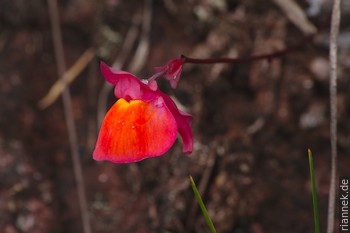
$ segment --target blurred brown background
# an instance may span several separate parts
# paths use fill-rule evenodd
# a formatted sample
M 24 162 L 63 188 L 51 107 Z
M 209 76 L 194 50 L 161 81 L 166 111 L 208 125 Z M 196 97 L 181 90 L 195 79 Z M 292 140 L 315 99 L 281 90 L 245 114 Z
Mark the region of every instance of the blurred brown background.
M 91 155 L 97 135 L 97 114 L 105 105 L 110 106 L 116 101 L 110 88 L 106 88 L 98 67 L 99 61 L 103 60 L 111 65 L 116 62 L 124 69 L 143 77 L 152 76 L 153 67 L 163 65 L 169 60 L 183 54 L 194 57 L 245 57 L 282 50 L 303 40 L 305 34 L 286 17 L 286 13 L 273 1 L 235 0 L 197 0 L 181 1 L 169 0 L 139 1 L 107 0 L 103 1 L 83 0 L 58 1 L 66 67 L 71 67 L 88 48 L 94 48 L 95 56 L 69 86 L 79 142 L 79 151 L 85 179 L 89 212 L 93 232 L 100 233 L 124 232 L 137 233 L 160 232 L 209 232 L 190 188 L 187 175 L 192 174 L 200 189 L 218 232 L 249 232 L 253 233 L 276 232 L 313 232 L 313 218 L 307 154 L 307 147 L 313 150 L 319 197 L 321 229 L 326 227 L 330 164 L 328 80 L 328 44 L 331 1 L 301 0 L 295 1 L 319 30 L 314 40 L 305 44 L 303 48 L 270 61 L 264 60 L 240 64 L 224 65 L 197 65 L 185 64 L 179 87 L 173 91 L 165 81 L 160 83 L 161 89 L 170 94 L 187 111 L 194 115 L 193 129 L 195 138 L 194 152 L 190 155 L 183 155 L 181 142 L 177 142 L 166 155 L 137 163 L 120 165 L 93 161 Z M 73 233 L 82 232 L 76 188 L 61 97 L 45 109 L 38 107 L 38 103 L 47 93 L 58 78 L 47 1 L 0 0 L 0 232 L 9 233 Z M 350 59 L 350 4 L 344 0 L 339 45 L 339 175 L 349 175 L 350 160 L 349 83 Z

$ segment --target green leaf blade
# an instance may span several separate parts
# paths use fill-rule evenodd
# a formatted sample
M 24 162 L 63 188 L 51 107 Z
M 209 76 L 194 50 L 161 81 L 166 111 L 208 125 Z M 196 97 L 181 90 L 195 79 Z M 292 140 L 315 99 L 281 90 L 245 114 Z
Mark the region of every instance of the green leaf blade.
M 317 193 L 315 179 L 313 162 L 312 153 L 310 149 L 308 149 L 308 155 L 309 161 L 310 173 L 312 189 L 313 206 L 314 212 L 314 219 L 315 229 L 315 233 L 320 233 L 319 215 L 318 210 L 318 206 Z
M 203 201 L 200 194 L 192 177 L 193 176 L 189 176 L 190 181 L 191 185 L 192 188 L 196 198 L 198 202 L 202 212 L 205 218 L 207 224 L 209 228 L 211 233 L 217 233 L 213 223 L 210 217 Z

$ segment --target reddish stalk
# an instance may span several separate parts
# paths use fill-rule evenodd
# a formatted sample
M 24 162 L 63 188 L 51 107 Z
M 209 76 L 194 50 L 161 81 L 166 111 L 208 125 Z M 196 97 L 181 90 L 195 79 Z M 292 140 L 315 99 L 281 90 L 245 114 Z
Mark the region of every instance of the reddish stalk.
M 207 59 L 191 58 L 184 55 L 181 55 L 182 60 L 183 58 L 184 63 L 199 64 L 205 64 L 226 63 L 232 63 L 230 64 L 243 63 L 250 62 L 258 60 L 266 59 L 270 61 L 271 60 L 286 55 L 286 54 L 294 52 L 304 47 L 313 40 L 316 35 L 316 33 L 306 36 L 306 37 L 298 43 L 292 46 L 286 48 L 286 49 L 271 53 L 257 55 L 248 57 L 238 58 L 211 58 Z

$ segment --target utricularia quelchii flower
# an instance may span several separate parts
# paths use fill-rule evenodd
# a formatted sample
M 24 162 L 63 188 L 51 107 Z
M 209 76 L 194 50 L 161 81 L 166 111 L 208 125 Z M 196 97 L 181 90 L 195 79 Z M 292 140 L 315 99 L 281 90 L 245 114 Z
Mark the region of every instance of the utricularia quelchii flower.
M 176 139 L 177 133 L 179 133 L 183 142 L 183 152 L 188 153 L 192 152 L 193 146 L 193 135 L 190 127 L 192 119 L 192 116 L 179 110 L 173 100 L 167 95 L 159 90 L 157 84 L 156 79 L 160 77 L 165 77 L 170 83 L 172 88 L 176 88 L 182 69 L 183 59 L 173 59 L 169 63 L 162 67 L 155 68 L 156 74 L 147 80 L 141 80 L 132 74 L 127 72 L 109 67 L 103 61 L 100 66 L 101 71 L 107 81 L 115 86 L 114 94 L 118 99 L 107 113 L 102 124 L 93 155 L 94 160 L 106 160 L 117 163 L 124 163 L 140 161 L 146 158 L 154 157 L 162 155 L 171 148 Z

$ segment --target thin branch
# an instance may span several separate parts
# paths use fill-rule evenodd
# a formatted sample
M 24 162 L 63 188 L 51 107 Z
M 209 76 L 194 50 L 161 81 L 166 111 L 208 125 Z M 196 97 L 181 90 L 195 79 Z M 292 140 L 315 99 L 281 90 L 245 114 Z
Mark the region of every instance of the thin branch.
M 248 57 L 238 58 L 213 58 L 205 59 L 191 58 L 184 55 L 181 55 L 182 59 L 183 59 L 184 63 L 201 64 L 208 64 L 225 63 L 229 63 L 233 64 L 251 62 L 253 61 L 265 59 L 270 60 L 281 57 L 289 53 L 294 52 L 302 48 L 312 41 L 316 35 L 318 33 L 314 33 L 306 37 L 298 43 L 292 46 L 286 48 L 286 49 L 271 53 L 256 55 Z
M 132 61 L 128 70 L 129 70 L 133 73 L 141 69 L 144 65 L 149 52 L 149 43 L 151 26 L 152 16 L 152 0 L 145 0 L 144 3 L 144 7 L 142 19 L 142 31 L 140 40 L 136 51 Z
M 68 135 L 73 163 L 74 173 L 77 184 L 78 198 L 83 226 L 84 233 L 91 233 L 91 230 L 88 212 L 87 204 L 84 181 L 83 176 L 81 165 L 79 157 L 78 142 L 75 124 L 73 116 L 71 100 L 70 93 L 68 89 L 64 89 L 62 94 L 64 109 L 65 117 L 68 130 Z M 60 27 L 58 11 L 57 0 L 47 0 L 48 2 L 50 18 L 54 47 L 55 54 L 58 72 L 58 76 L 61 77 L 62 82 L 66 85 L 66 81 L 63 77 L 66 68 L 63 49 L 62 36 Z
M 116 68 L 120 68 L 125 65 L 123 64 L 126 62 L 126 58 L 129 56 L 135 42 L 139 34 L 139 30 L 138 27 L 139 27 L 141 23 L 141 19 L 139 18 L 138 13 L 134 13 L 136 14 L 132 17 L 132 23 L 126 35 L 122 45 L 121 50 L 114 62 L 113 61 L 112 67 Z
M 331 169 L 330 186 L 329 193 L 328 214 L 327 229 L 327 233 L 333 233 L 334 231 L 335 206 L 336 186 L 337 162 L 337 58 L 338 40 L 340 20 L 340 0 L 334 0 L 333 7 L 331 24 L 330 41 L 330 49 L 329 53 L 330 65 L 330 82 L 329 86 L 330 90 L 330 132 L 331 154 Z
M 289 20 L 297 27 L 306 35 L 312 34 L 316 32 L 317 30 L 315 26 L 308 19 L 305 13 L 301 7 L 293 0 L 273 0 L 275 3 L 277 5 L 283 10 Z
M 38 106 L 43 109 L 48 107 L 56 101 L 66 87 L 82 72 L 95 56 L 95 52 L 94 48 L 88 48 L 71 67 L 66 71 L 64 73 L 61 78 L 56 81 L 54 85 L 50 88 L 49 92 L 39 101 Z

